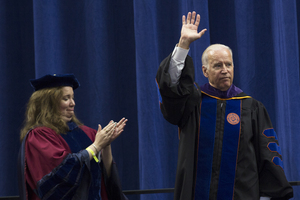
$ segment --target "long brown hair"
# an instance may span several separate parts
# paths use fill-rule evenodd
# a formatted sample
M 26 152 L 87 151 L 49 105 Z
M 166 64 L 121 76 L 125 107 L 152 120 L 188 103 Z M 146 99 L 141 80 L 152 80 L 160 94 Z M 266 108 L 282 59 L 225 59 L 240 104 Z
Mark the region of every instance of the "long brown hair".
M 63 92 L 62 90 L 63 86 L 58 87 L 46 88 L 34 92 L 31 96 L 27 104 L 27 107 L 25 115 L 24 125 L 21 131 L 20 136 L 21 142 L 28 131 L 34 127 L 43 126 L 53 129 L 57 134 L 66 133 L 69 129 L 67 124 L 61 117 L 59 106 L 61 100 L 63 96 Z M 78 120 L 74 114 L 72 121 L 79 125 L 83 124 Z

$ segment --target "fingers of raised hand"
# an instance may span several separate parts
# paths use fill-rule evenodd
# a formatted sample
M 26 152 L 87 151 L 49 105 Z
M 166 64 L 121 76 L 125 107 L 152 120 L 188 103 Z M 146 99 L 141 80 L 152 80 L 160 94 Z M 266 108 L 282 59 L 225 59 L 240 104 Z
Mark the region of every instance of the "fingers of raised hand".
M 188 24 L 192 23 L 191 22 L 191 12 L 188 12 L 186 22 Z
M 190 24 L 198 26 L 200 22 L 200 16 L 198 13 L 197 15 L 195 11 L 191 12 L 193 13 L 189 12 L 188 12 L 187 16 L 183 15 L 182 18 L 182 23 L 183 25 L 188 24 Z
M 191 24 L 194 24 L 195 23 L 195 19 L 196 13 L 194 10 L 192 13 L 191 20 Z
M 186 18 L 184 14 L 182 17 L 182 24 L 185 25 L 186 23 Z
M 199 26 L 200 22 L 200 15 L 198 13 L 196 18 L 195 25 L 198 26 Z
M 204 34 L 207 30 L 208 29 L 204 29 L 199 33 L 201 38 L 203 36 L 201 35 L 205 35 Z

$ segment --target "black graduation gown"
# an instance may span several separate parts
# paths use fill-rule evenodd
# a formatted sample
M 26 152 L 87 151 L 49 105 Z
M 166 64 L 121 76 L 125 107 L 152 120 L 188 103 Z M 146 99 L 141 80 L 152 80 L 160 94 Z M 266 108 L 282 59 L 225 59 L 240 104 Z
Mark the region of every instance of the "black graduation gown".
M 205 94 L 194 81 L 194 68 L 192 58 L 187 56 L 180 80 L 179 84 L 174 86 L 170 87 L 170 78 L 168 71 L 171 55 L 170 55 L 161 62 L 157 74 L 156 79 L 160 95 L 160 105 L 161 111 L 165 119 L 171 123 L 179 127 L 179 145 L 177 169 L 174 197 L 175 200 L 188 200 L 192 199 L 211 200 L 219 199 L 252 200 L 258 200 L 260 196 L 267 196 L 273 199 L 290 199 L 293 195 L 293 190 L 286 179 L 283 169 L 281 153 L 276 134 L 273 128 L 267 112 L 263 104 L 256 100 L 248 96 L 243 92 L 232 98 L 228 99 L 223 99 Z M 232 126 L 235 122 L 230 119 L 226 119 L 231 113 L 231 108 L 238 111 L 238 122 L 237 126 Z M 230 127 L 238 127 L 233 130 Z

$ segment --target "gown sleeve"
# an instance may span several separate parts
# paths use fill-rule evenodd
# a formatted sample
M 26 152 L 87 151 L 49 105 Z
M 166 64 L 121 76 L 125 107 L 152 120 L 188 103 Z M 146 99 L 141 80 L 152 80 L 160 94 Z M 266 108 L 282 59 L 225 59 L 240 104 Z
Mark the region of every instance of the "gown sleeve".
M 109 178 L 108 176 L 105 167 L 103 166 L 103 162 L 100 163 L 102 170 L 103 174 L 102 179 L 103 177 L 103 183 L 101 187 L 101 194 L 103 194 L 103 196 L 107 196 L 108 199 L 115 200 L 128 200 L 127 198 L 122 191 L 122 189 L 118 171 L 116 162 L 113 159 L 112 163 L 113 161 L 111 168 L 111 174 Z M 95 140 L 96 130 L 86 126 L 81 126 L 80 128 L 89 136 L 92 141 L 94 141 Z
M 172 86 L 171 80 L 170 76 L 168 72 L 171 56 L 171 54 L 162 61 L 157 72 L 156 78 L 157 86 L 159 91 L 160 103 L 160 108 L 163 115 L 165 119 L 171 123 L 179 126 L 183 126 L 186 122 L 190 114 L 194 109 L 195 106 L 200 103 L 200 93 L 194 82 L 194 77 L 195 77 L 193 61 L 191 57 L 187 56 L 183 70 L 178 84 Z
M 30 187 L 34 190 L 35 194 L 30 194 L 34 196 L 38 195 L 42 199 L 59 199 L 62 197 L 65 199 L 71 199 L 75 194 L 80 200 L 84 197 L 88 197 L 88 190 L 90 182 L 90 176 L 87 169 L 90 169 L 90 158 L 88 153 L 85 149 L 77 153 L 72 153 L 68 145 L 64 139 L 49 128 L 44 127 L 40 128 L 36 128 L 29 132 L 27 137 L 25 149 L 27 167 L 26 170 L 26 179 Z M 108 177 L 102 163 L 100 165 L 104 175 L 101 190 L 101 195 L 103 199 L 107 199 L 123 200 L 127 200 L 126 196 L 123 194 L 116 165 L 117 164 L 113 161 L 110 178 Z M 86 126 L 79 127 L 84 131 L 93 142 L 97 131 Z
M 113 159 L 113 162 L 111 168 L 111 174 L 109 178 L 108 176 L 104 166 L 102 166 L 103 172 L 104 182 L 106 190 L 108 197 L 108 199 L 117 200 L 128 200 L 128 199 L 124 194 L 122 191 L 122 189 L 118 172 L 117 166 Z M 101 165 L 103 165 L 102 162 Z
M 49 199 L 55 199 L 56 195 L 61 197 L 62 193 L 66 194 L 71 193 L 76 190 L 80 183 L 87 166 L 89 169 L 89 154 L 84 150 L 77 153 L 71 154 L 69 147 L 62 137 L 55 133 L 51 128 L 40 127 L 32 130 L 28 134 L 25 147 L 26 161 L 27 168 L 26 169 L 26 180 L 29 185 L 41 199 L 46 196 L 53 196 Z M 59 189 L 54 189 L 56 185 L 60 185 Z
M 256 103 L 258 104 L 252 113 L 252 120 L 255 132 L 255 146 L 258 162 L 260 194 L 260 196 L 267 196 L 274 200 L 282 200 L 289 199 L 293 197 L 293 190 L 286 178 L 282 159 L 282 155 L 277 136 L 270 119 L 266 109 L 262 103 L 258 102 Z

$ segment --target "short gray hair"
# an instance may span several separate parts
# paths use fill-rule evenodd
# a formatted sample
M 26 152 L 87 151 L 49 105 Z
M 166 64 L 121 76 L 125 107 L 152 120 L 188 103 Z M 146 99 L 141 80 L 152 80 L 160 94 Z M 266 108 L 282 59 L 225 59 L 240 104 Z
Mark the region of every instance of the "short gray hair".
M 233 56 L 232 51 L 230 48 L 230 47 L 227 46 L 222 44 L 213 44 L 209 46 L 208 46 L 205 50 L 202 55 L 202 65 L 206 68 L 208 69 L 209 65 L 208 64 L 208 53 L 213 50 L 217 49 L 221 47 L 228 49 L 231 55 L 232 56 Z

